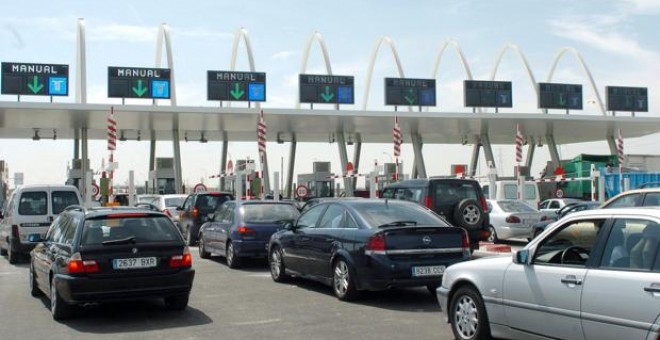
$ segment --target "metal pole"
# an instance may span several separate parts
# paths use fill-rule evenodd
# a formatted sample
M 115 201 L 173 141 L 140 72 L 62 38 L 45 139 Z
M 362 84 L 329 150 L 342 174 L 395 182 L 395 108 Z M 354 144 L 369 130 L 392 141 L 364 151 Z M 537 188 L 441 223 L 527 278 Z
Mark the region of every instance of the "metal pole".
M 345 176 L 347 174 L 346 167 L 347 169 L 348 159 L 345 139 L 343 133 L 336 133 L 336 139 L 338 147 L 340 159 L 340 163 L 342 168 L 342 172 Z M 350 178 L 344 178 L 344 188 L 346 197 L 353 197 L 352 179 Z
M 83 202 L 86 206 L 89 202 L 88 201 L 89 194 L 88 191 L 91 191 L 85 185 L 87 182 L 87 177 L 90 175 L 87 173 L 89 165 L 87 164 L 88 160 L 88 141 L 87 128 L 81 128 L 81 151 L 82 155 L 81 164 L 81 175 L 82 173 L 81 183 L 83 187 L 81 191 L 85 201 Z
M 275 201 L 279 201 L 280 191 L 280 173 L 277 171 L 275 171 L 273 175 L 274 179 L 273 188 L 273 200 Z
M 150 172 L 156 170 L 155 168 L 156 150 L 156 140 L 155 131 L 151 131 L 150 142 L 150 151 L 149 166 L 149 170 Z
M 427 174 L 425 169 L 425 165 L 422 152 L 423 144 L 422 139 L 420 135 L 416 133 L 411 134 L 414 154 L 414 159 L 415 169 L 417 170 L 417 174 L 419 178 L 427 178 Z
M 497 164 L 495 161 L 493 153 L 491 144 L 489 140 L 489 136 L 487 134 L 483 134 L 482 136 L 481 134 L 481 143 L 483 147 L 486 160 L 488 162 L 492 163 L 495 168 L 497 168 Z
M 294 171 L 296 152 L 296 146 L 297 142 L 295 136 L 296 135 L 292 135 L 291 146 L 290 144 L 289 162 L 287 174 L 286 195 L 288 198 L 292 198 L 293 182 Z
M 358 173 L 359 166 L 361 154 L 361 149 L 362 143 L 359 134 L 356 134 L 355 138 L 353 156 L 354 173 Z M 357 181 L 357 177 L 356 177 L 352 179 L 352 187 L 356 189 Z
M 222 148 L 221 160 L 220 173 L 225 173 L 227 176 L 226 171 L 227 167 L 228 145 L 228 140 L 229 139 L 225 138 L 223 139 Z M 220 177 L 219 180 L 219 185 L 220 191 L 224 191 L 225 189 L 225 182 L 224 177 Z
M 470 165 L 470 169 L 469 170 L 470 176 L 476 176 L 477 167 L 481 145 L 480 142 L 476 142 L 473 147 Z M 494 163 L 492 166 L 494 167 Z
M 555 142 L 554 137 L 553 135 L 549 134 L 550 135 L 546 135 L 546 140 L 548 145 L 548 149 L 551 157 L 551 160 L 554 166 L 556 166 L 560 165 L 561 160 L 559 155 L 557 146 Z
M 78 159 L 80 156 L 80 133 L 78 128 L 74 129 L 74 153 L 73 157 L 74 159 Z
M 182 171 L 181 160 L 180 147 L 179 132 L 177 128 L 172 131 L 173 142 L 174 160 L 175 184 L 175 193 L 183 193 L 182 182 Z

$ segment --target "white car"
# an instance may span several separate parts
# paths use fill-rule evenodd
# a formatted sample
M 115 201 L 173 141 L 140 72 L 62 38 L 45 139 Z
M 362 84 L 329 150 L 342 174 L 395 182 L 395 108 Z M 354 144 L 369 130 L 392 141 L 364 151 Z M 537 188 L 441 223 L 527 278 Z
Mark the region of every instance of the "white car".
M 439 303 L 452 327 L 455 337 L 462 340 L 497 338 L 528 339 L 660 339 L 660 209 L 632 208 L 625 209 L 589 210 L 568 215 L 546 230 L 511 258 L 507 257 L 491 257 L 452 265 L 445 271 L 441 285 L 436 291 Z
M 163 195 L 157 194 L 146 194 L 142 195 L 137 195 L 137 203 L 148 203 L 153 205 L 157 207 L 160 211 L 164 213 L 168 216 L 178 225 L 179 216 L 178 212 L 175 208 L 182 206 L 187 196 L 183 194 L 167 194 Z

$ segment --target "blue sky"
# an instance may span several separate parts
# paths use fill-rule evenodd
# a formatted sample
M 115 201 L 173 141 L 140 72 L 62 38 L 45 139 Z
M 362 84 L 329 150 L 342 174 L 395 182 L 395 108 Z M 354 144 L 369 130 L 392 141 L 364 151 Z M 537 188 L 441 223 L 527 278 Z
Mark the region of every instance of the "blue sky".
M 429 78 L 436 52 L 443 41 L 450 39 L 457 41 L 465 54 L 476 79 L 488 79 L 499 50 L 509 42 L 518 45 L 525 54 L 538 81 L 545 80 L 555 54 L 564 46 L 577 48 L 589 65 L 602 97 L 605 85 L 642 86 L 650 88 L 650 115 L 656 115 L 660 94 L 656 79 L 660 71 L 660 42 L 657 37 L 660 15 L 660 2 L 654 0 L 454 1 L 339 1 L 327 2 L 299 1 L 105 1 L 56 1 L 8 2 L 2 5 L 0 21 L 0 61 L 70 64 L 74 80 L 76 24 L 78 18 L 85 18 L 87 29 L 88 101 L 92 103 L 118 103 L 116 99 L 107 99 L 107 66 L 154 66 L 158 24 L 168 23 L 172 33 L 179 105 L 213 106 L 218 104 L 206 101 L 206 70 L 228 69 L 234 32 L 242 27 L 248 30 L 252 42 L 257 69 L 268 74 L 268 100 L 263 107 L 295 107 L 298 74 L 305 41 L 313 31 L 321 32 L 328 46 L 334 74 L 355 75 L 356 104 L 348 109 L 361 109 L 368 60 L 373 45 L 381 36 L 389 36 L 395 43 L 407 77 Z M 73 142 L 62 140 L 26 140 L 0 140 L 0 158 L 8 162 L 11 172 L 25 172 L 25 183 L 64 182 L 67 162 L 73 157 Z M 184 182 L 190 185 L 220 171 L 221 143 L 181 143 Z M 439 106 L 431 111 L 470 112 L 462 104 L 463 70 L 453 51 L 448 51 L 443 58 L 437 80 Z M 515 53 L 507 53 L 501 65 L 496 79 L 514 81 L 514 108 L 505 112 L 539 112 L 525 72 Z M 117 156 L 120 168 L 116 176 L 118 183 L 126 181 L 129 168 L 135 170 L 138 183 L 147 179 L 149 142 L 119 142 Z M 452 163 L 469 163 L 470 146 L 430 145 L 423 148 L 429 175 L 447 174 Z M 600 115 L 579 64 L 570 56 L 561 60 L 554 81 L 583 84 L 585 109 L 573 114 Z M 337 144 L 319 143 L 298 146 L 297 173 L 311 172 L 312 160 L 332 161 L 335 172 L 339 172 Z M 394 62 L 389 52 L 381 48 L 376 65 L 368 107 L 375 110 L 393 110 L 383 105 L 382 78 L 397 76 Z M 362 165 L 390 161 L 391 144 L 363 145 Z M 606 142 L 560 146 L 561 158 L 570 158 L 580 153 L 608 153 Z M 626 140 L 626 152 L 631 153 L 656 153 L 658 134 L 643 138 Z M 496 146 L 494 151 L 502 174 L 511 176 L 514 146 Z M 230 143 L 230 158 L 257 157 L 257 143 Z M 288 156 L 288 145 L 268 143 L 270 170 L 279 169 L 280 161 Z M 90 141 L 90 160 L 93 167 L 98 167 L 106 154 L 104 141 Z M 315 45 L 309 63 L 308 73 L 324 72 L 320 50 Z M 537 150 L 532 173 L 537 174 L 548 159 L 547 147 Z M 412 146 L 404 145 L 402 151 L 407 173 L 412 165 Z M 158 143 L 157 156 L 172 156 L 171 143 Z M 247 55 L 241 47 L 238 58 L 238 69 L 248 70 Z M 15 96 L 0 96 L 2 101 L 15 101 Z M 74 102 L 73 96 L 58 101 Z M 24 98 L 30 101 L 39 101 L 43 98 Z

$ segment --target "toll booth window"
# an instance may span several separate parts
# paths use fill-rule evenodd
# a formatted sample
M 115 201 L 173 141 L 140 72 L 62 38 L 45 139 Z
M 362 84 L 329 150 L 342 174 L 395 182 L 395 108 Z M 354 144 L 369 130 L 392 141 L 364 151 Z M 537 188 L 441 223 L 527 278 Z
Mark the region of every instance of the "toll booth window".
M 62 212 L 67 207 L 73 205 L 78 205 L 79 201 L 77 196 L 75 192 L 71 191 L 53 191 L 51 194 L 53 214 L 58 214 Z
M 21 215 L 47 215 L 47 196 L 46 192 L 24 192 L 21 197 L 19 204 L 18 213 Z
M 319 197 L 332 197 L 333 195 L 331 186 L 331 182 L 320 182 L 320 188 Z
M 517 199 L 517 185 L 515 184 L 504 184 L 503 189 L 504 189 L 505 197 L 503 198 L 508 199 Z

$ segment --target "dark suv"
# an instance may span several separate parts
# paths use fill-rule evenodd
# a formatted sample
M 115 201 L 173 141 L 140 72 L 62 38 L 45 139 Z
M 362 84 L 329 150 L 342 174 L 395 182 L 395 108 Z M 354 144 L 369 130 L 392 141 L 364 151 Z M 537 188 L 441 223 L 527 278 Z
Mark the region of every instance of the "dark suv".
M 213 214 L 217 208 L 221 206 L 225 201 L 234 200 L 234 196 L 230 193 L 222 192 L 203 192 L 201 193 L 194 193 L 189 195 L 184 202 L 182 206 L 177 208 L 179 212 L 179 225 L 181 232 L 186 240 L 188 245 L 195 245 L 198 240 L 198 236 L 200 228 L 205 222 L 209 220 L 209 214 Z
M 429 179 L 418 179 L 402 181 L 388 186 L 383 189 L 382 198 L 391 198 L 416 202 L 425 206 L 443 217 L 451 224 L 465 229 L 468 233 L 472 249 L 478 249 L 479 241 L 486 240 L 489 235 L 489 220 L 487 203 L 479 183 L 473 180 L 450 178 L 431 178 Z
M 38 233 L 29 234 L 30 242 L 39 242 L 31 253 L 29 280 L 31 293 L 34 297 L 44 294 L 50 299 L 52 317 L 57 320 L 70 316 L 76 305 L 150 298 L 164 298 L 166 308 L 182 311 L 187 306 L 195 272 L 192 268 L 192 256 L 182 237 L 169 217 L 162 213 L 142 209 L 124 208 L 94 208 L 87 210 L 76 205 L 68 208 L 55 219 L 44 238 Z

